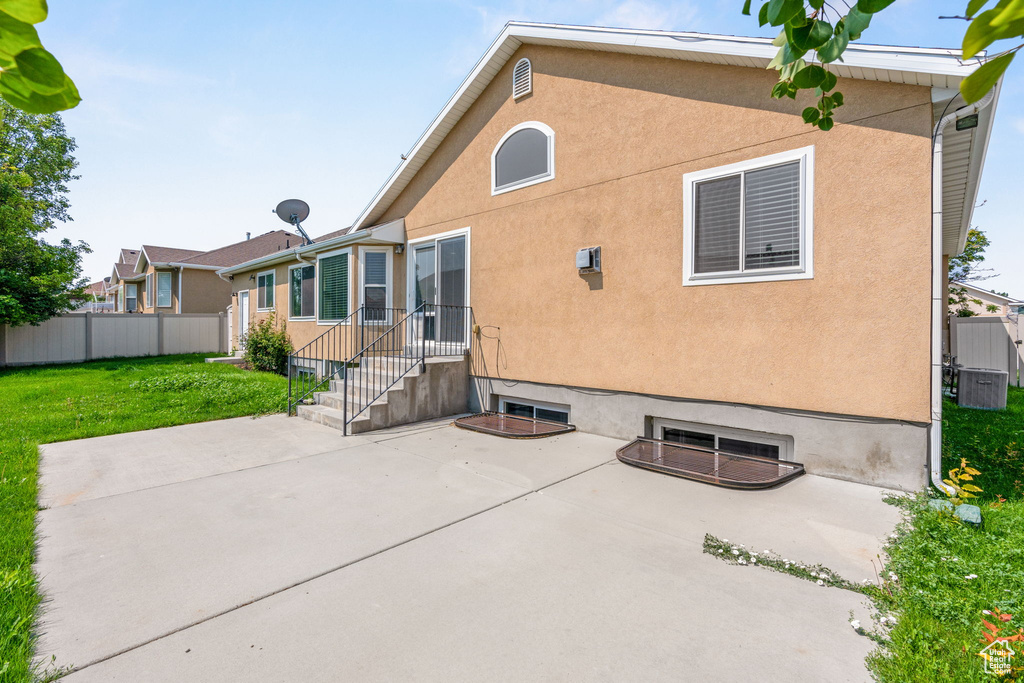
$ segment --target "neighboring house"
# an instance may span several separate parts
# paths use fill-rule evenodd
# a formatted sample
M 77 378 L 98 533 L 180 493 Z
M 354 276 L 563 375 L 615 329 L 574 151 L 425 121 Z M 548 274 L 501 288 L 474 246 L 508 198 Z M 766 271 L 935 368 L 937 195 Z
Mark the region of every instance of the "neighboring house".
M 136 273 L 134 269 L 140 254 L 139 250 L 122 248 L 119 253 L 118 259 L 115 263 L 108 284 L 108 296 L 112 296 L 114 301 L 114 311 L 120 313 L 136 313 L 138 309 L 139 286 L 143 279 L 142 275 Z
M 279 251 L 301 243 L 301 237 L 284 230 L 277 230 L 209 251 L 144 245 L 138 250 L 122 249 L 112 275 L 108 291 L 117 292 L 117 312 L 140 313 L 221 313 L 231 304 L 232 292 L 230 283 L 217 275 L 217 270 L 248 260 Z
M 378 320 L 381 330 L 401 314 L 379 314 L 378 306 L 416 310 L 425 302 L 473 307 L 458 336 L 472 352 L 471 407 L 572 421 L 579 429 L 626 439 L 640 435 L 802 462 L 811 473 L 907 489 L 919 489 L 937 469 L 941 426 L 941 339 L 945 308 L 943 259 L 962 250 L 972 213 L 995 106 L 994 95 L 982 101 L 976 125 L 948 125 L 932 146 L 939 118 L 962 107 L 957 84 L 978 65 L 959 61 L 957 51 L 853 45 L 834 66 L 846 99 L 832 132 L 819 132 L 800 119 L 805 102 L 769 97 L 777 72 L 764 69 L 777 52 L 770 40 L 697 34 L 510 23 L 351 227 L 299 246 L 221 270 L 233 283 L 237 332 L 274 311 L 298 348 L 337 326 Z M 596 265 L 579 250 L 600 247 L 600 270 L 577 267 Z M 437 329 L 423 323 L 414 334 L 436 340 Z M 899 291 L 900 316 L 884 303 Z
M 983 289 L 969 283 L 952 283 L 949 287 L 960 287 L 967 291 L 967 308 L 977 316 L 998 316 L 1005 317 L 1012 314 L 1017 314 L 1024 305 L 1024 300 L 1017 299 Z

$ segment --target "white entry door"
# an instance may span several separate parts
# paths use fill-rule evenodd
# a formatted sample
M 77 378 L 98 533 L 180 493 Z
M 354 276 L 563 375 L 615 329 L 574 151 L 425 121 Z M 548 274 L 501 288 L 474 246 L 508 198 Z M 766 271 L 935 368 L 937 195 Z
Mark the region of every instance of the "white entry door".
M 243 340 L 248 331 L 249 323 L 249 290 L 239 292 L 238 319 L 238 330 L 239 348 L 244 350 L 244 344 Z

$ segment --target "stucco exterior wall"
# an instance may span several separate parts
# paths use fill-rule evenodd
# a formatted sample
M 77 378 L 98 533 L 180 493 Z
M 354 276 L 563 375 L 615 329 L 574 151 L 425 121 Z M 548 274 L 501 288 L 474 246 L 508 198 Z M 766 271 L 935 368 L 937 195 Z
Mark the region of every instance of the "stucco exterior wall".
M 141 312 L 148 313 L 178 313 L 178 280 L 179 274 L 177 270 L 163 269 L 156 269 L 151 264 L 146 267 L 145 273 L 147 277 L 152 273 L 154 278 L 152 296 L 152 302 L 146 297 L 146 281 L 145 279 L 140 282 L 140 294 L 139 299 Z M 156 307 L 157 289 L 157 281 L 155 272 L 167 272 L 171 273 L 171 305 L 164 307 Z M 219 312 L 217 311 L 196 311 L 199 312 Z
M 930 156 L 931 103 L 928 88 L 852 80 L 840 83 L 847 101 L 832 132 L 815 132 L 798 115 L 809 102 L 769 99 L 774 74 L 762 70 L 530 45 L 515 54 L 380 221 L 404 217 L 410 240 L 464 227 L 471 227 L 471 302 L 477 323 L 490 326 L 474 361 L 473 374 L 535 382 L 921 422 L 929 420 Z M 815 148 L 814 279 L 683 287 L 683 174 L 808 146 Z M 492 197 L 490 160 L 494 146 L 508 129 L 525 121 L 541 121 L 555 130 L 556 177 L 551 181 Z M 514 102 L 510 92 L 512 66 L 522 55 L 532 59 L 535 92 Z M 573 263 L 576 250 L 601 245 L 604 273 L 580 277 Z
M 334 323 L 320 323 L 316 320 L 294 319 L 289 314 L 289 268 L 299 264 L 299 260 L 293 259 L 277 265 L 236 273 L 231 283 L 232 290 L 230 303 L 233 307 L 232 346 L 237 347 L 238 292 L 249 290 L 250 312 L 250 325 L 265 319 L 273 312 L 278 322 L 284 321 L 290 338 L 295 349 L 299 349 L 318 337 L 332 327 Z M 391 292 L 391 308 L 406 308 L 405 285 L 405 255 L 393 254 L 393 247 L 387 246 L 392 251 Z M 355 311 L 360 305 L 359 285 L 361 280 L 361 272 L 359 254 L 361 249 L 368 248 L 381 249 L 382 245 L 356 245 L 344 247 L 351 250 L 349 312 Z M 271 270 L 275 273 L 275 300 L 273 310 L 259 311 L 257 305 L 258 297 L 256 276 Z M 373 340 L 370 325 L 361 337 L 368 343 Z M 345 346 L 348 353 L 359 350 Z M 313 256 L 306 259 L 315 263 L 317 258 Z M 335 250 L 326 248 L 324 254 Z
M 231 302 L 232 285 L 218 276 L 214 270 L 185 269 L 182 280 L 181 293 L 182 313 L 222 313 Z M 179 292 L 175 290 L 173 296 L 177 296 Z M 177 285 L 176 281 L 172 284 Z

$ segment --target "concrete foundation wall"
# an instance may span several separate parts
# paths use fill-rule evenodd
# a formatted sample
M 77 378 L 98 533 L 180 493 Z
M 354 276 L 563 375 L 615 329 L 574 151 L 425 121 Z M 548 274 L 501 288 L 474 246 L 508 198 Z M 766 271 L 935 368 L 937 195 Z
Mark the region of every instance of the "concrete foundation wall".
M 794 445 L 793 460 L 804 464 L 808 472 L 818 475 L 911 491 L 921 489 L 926 483 L 928 425 L 922 424 L 700 401 L 674 400 L 670 398 L 523 382 L 511 382 L 473 376 L 470 383 L 470 411 L 497 409 L 498 396 L 570 406 L 570 420 L 581 431 L 622 439 L 652 435 L 651 418 L 662 418 L 793 437 Z

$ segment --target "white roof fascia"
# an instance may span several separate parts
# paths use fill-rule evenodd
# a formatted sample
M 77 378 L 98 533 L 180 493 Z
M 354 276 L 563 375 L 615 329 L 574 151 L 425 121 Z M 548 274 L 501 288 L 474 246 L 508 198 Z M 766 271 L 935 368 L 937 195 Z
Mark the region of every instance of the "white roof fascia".
M 701 61 L 699 55 L 726 57 L 726 63 L 749 67 L 751 59 L 765 68 L 777 52 L 770 39 L 726 36 L 708 34 L 513 22 L 509 21 L 455 92 L 353 223 L 353 231 L 376 220 L 404 188 L 516 49 L 523 44 L 556 44 L 577 48 L 641 53 L 669 57 Z M 959 58 L 959 51 L 948 49 L 912 48 L 851 44 L 844 53 L 843 61 L 833 64 L 840 77 L 915 83 L 935 87 L 954 87 L 981 64 L 977 61 L 965 62 Z M 910 82 L 902 75 L 916 74 Z
M 976 206 L 981 177 L 987 155 L 993 124 L 994 117 L 1003 81 L 1001 76 L 995 87 L 995 95 L 989 106 L 979 112 L 979 120 L 978 125 L 974 132 L 975 137 L 971 152 L 969 177 L 966 192 L 966 199 L 964 203 L 964 213 L 960 230 L 959 238 L 954 255 L 962 253 L 966 247 L 966 242 Z
M 251 270 L 255 268 L 293 260 L 299 260 L 300 256 L 319 252 L 359 242 L 381 244 L 402 244 L 405 240 L 405 223 L 404 217 L 379 225 L 338 236 L 328 240 L 298 247 L 284 252 L 279 252 L 230 267 L 216 270 L 220 276 Z

